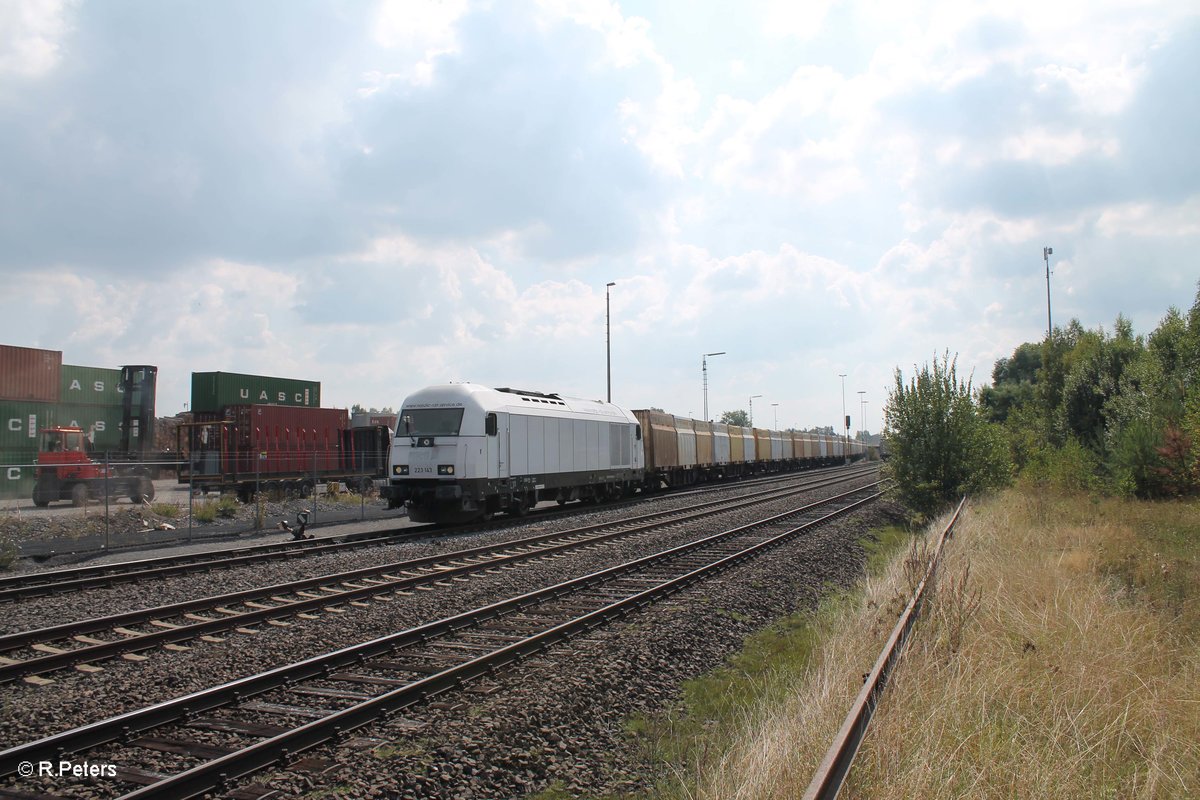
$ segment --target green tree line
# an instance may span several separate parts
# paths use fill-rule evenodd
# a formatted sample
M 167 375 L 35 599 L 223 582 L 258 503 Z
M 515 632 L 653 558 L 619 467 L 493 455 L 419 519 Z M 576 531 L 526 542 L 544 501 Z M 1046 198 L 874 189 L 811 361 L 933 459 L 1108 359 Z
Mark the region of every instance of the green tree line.
M 991 386 L 980 391 L 979 402 L 989 420 L 1003 426 L 1009 440 L 1012 459 L 1020 474 L 1030 479 L 1147 498 L 1200 494 L 1198 463 L 1200 454 L 1200 338 L 1200 288 L 1187 315 L 1172 306 L 1149 336 L 1136 335 L 1128 318 L 1118 316 L 1110 333 L 1102 327 L 1088 331 L 1075 319 L 1042 342 L 1021 344 L 1010 357 L 996 361 Z
M 949 353 L 917 370 L 907 384 L 899 369 L 888 401 L 885 434 L 890 460 L 886 470 L 897 482 L 896 494 L 919 516 L 930 514 L 962 494 L 1005 485 L 1014 475 L 1023 481 L 1147 498 L 1200 495 L 1200 286 L 1187 315 L 1172 307 L 1149 336 L 1136 335 L 1129 320 L 1119 315 L 1110 333 L 1102 327 L 1088 331 L 1075 319 L 1040 342 L 1025 342 L 993 365 L 992 384 L 977 391 L 959 377 Z

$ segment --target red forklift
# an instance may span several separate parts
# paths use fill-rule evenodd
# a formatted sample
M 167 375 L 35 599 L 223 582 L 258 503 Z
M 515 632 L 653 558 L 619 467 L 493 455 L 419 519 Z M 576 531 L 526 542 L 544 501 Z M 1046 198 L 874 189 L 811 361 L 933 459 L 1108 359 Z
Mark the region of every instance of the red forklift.
M 145 458 L 153 446 L 153 426 L 157 367 L 151 366 L 127 366 L 122 368 L 122 382 L 124 401 L 120 448 L 117 454 L 106 454 L 104 463 L 93 458 L 91 443 L 81 428 L 58 426 L 42 429 L 37 464 L 37 479 L 32 495 L 33 504 L 42 508 L 57 500 L 70 500 L 76 506 L 106 497 L 129 497 L 133 503 L 153 501 L 155 491 Z

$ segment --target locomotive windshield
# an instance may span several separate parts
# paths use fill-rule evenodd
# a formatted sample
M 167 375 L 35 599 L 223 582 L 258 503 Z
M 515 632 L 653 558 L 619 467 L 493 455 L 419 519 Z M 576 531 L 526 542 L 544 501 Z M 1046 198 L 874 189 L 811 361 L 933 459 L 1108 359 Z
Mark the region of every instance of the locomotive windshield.
M 397 425 L 397 435 L 420 436 L 457 436 L 460 431 L 464 410 L 460 408 L 419 408 L 417 409 L 403 409 Z

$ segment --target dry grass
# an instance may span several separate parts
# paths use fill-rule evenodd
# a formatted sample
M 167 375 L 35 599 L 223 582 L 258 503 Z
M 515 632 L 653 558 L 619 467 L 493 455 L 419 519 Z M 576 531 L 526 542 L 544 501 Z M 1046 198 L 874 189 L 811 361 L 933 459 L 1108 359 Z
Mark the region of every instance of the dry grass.
M 947 554 L 937 591 L 879 710 L 842 797 L 882 798 L 939 797 L 1188 797 L 1200 795 L 1200 607 L 1200 506 L 1189 504 L 1138 504 L 1012 492 L 973 508 L 960 523 L 959 532 Z M 815 625 L 823 641 L 803 679 L 785 696 L 745 712 L 734 745 L 696 767 L 674 794 L 699 798 L 797 798 L 803 792 L 902 607 L 919 553 L 910 552 L 865 588 L 861 601 L 821 615 Z

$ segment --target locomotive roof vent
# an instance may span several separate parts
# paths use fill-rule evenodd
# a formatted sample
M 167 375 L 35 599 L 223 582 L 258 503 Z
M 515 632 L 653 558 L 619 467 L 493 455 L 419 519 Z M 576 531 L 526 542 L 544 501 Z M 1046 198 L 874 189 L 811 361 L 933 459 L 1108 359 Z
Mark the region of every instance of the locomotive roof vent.
M 496 391 L 514 394 L 519 396 L 535 398 L 546 398 L 556 400 L 562 400 L 556 393 L 542 393 L 529 390 L 525 390 L 513 388 L 496 388 Z

